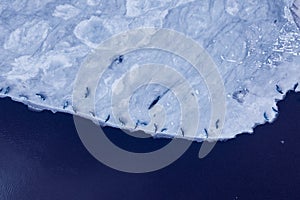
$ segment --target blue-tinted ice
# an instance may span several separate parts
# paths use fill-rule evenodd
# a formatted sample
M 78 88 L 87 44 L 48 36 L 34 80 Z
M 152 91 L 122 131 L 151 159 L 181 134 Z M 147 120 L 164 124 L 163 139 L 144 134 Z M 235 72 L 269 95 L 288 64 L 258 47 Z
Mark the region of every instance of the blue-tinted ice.
M 144 27 L 166 28 L 176 30 L 197 41 L 210 55 L 216 64 L 225 84 L 226 94 L 226 118 L 223 132 L 219 139 L 232 138 L 243 132 L 252 132 L 253 126 L 274 120 L 277 113 L 276 99 L 282 99 L 285 93 L 291 89 L 300 90 L 297 85 L 300 81 L 300 33 L 298 28 L 300 24 L 300 2 L 289 0 L 226 0 L 222 1 L 206 0 L 201 1 L 183 0 L 162 0 L 158 1 L 142 0 L 119 0 L 115 1 L 91 0 L 58 1 L 54 0 L 1 0 L 0 5 L 0 97 L 9 96 L 37 110 L 44 109 L 72 113 L 77 113 L 72 101 L 72 93 L 75 79 L 81 65 L 87 57 L 105 40 L 116 34 L 135 28 Z M 126 122 L 111 116 L 111 89 L 115 81 L 133 66 L 151 63 L 164 64 L 174 68 L 192 85 L 199 104 L 199 129 L 196 140 L 206 139 L 209 135 L 206 130 L 211 112 L 209 93 L 204 80 L 195 72 L 190 64 L 180 57 L 164 51 L 144 49 L 123 55 L 117 55 L 115 60 L 105 73 L 99 83 L 96 95 L 96 110 L 90 115 L 104 124 L 126 128 Z M 165 108 L 166 122 L 153 127 L 153 132 L 174 136 L 179 128 L 180 104 L 172 92 L 164 92 L 169 89 L 159 85 L 152 84 L 143 86 L 133 94 L 129 105 L 131 120 L 135 120 L 137 129 L 143 129 L 149 123 L 148 108 L 159 105 Z M 89 95 L 89 89 L 85 88 L 84 94 Z

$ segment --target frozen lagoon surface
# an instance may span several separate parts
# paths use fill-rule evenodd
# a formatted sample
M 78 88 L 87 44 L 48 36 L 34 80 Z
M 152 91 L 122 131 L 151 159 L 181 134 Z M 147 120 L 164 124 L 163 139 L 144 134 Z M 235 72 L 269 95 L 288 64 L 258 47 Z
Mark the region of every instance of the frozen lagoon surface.
M 101 124 L 128 129 L 144 130 L 150 134 L 199 140 L 212 140 L 234 138 L 238 133 L 251 132 L 255 125 L 273 121 L 278 113 L 276 103 L 277 99 L 282 99 L 288 90 L 300 91 L 300 33 L 298 28 L 300 24 L 300 2 L 290 0 L 261 0 L 243 1 L 231 0 L 215 1 L 211 0 L 195 1 L 188 0 L 156 1 L 118 0 L 114 1 L 94 0 L 55 1 L 51 0 L 8 0 L 2 0 L 0 6 L 0 97 L 10 96 L 13 100 L 22 102 L 35 110 L 48 110 L 65 112 L 91 118 Z M 225 90 L 226 112 L 224 121 L 215 121 L 216 129 L 219 123 L 224 123 L 222 133 L 216 137 L 211 134 L 208 126 L 212 112 L 210 93 L 203 79 L 186 60 L 169 52 L 156 49 L 142 49 L 122 55 L 117 54 L 100 78 L 95 93 L 95 109 L 83 114 L 73 100 L 73 93 L 78 72 L 90 55 L 95 53 L 103 42 L 116 34 L 142 27 L 166 28 L 177 31 L 194 40 L 205 49 L 217 67 L 223 81 Z M 128 103 L 129 118 L 123 118 L 112 113 L 112 90 L 117 82 L 131 69 L 141 68 L 150 63 L 158 66 L 168 65 L 180 74 L 193 88 L 193 95 L 197 100 L 197 106 L 190 105 L 191 113 L 193 108 L 198 109 L 199 117 L 185 120 L 199 124 L 195 139 L 187 132 L 183 133 L 186 128 L 180 123 L 188 116 L 182 116 L 181 102 L 176 98 L 176 94 L 163 85 L 151 83 L 142 85 L 133 92 Z M 93 98 L 88 87 L 84 87 L 82 98 Z M 170 79 L 170 75 L 158 70 L 152 76 L 160 75 Z M 159 120 L 154 124 L 152 117 L 162 115 L 165 121 Z M 135 77 L 137 81 L 145 79 L 147 72 L 145 76 Z

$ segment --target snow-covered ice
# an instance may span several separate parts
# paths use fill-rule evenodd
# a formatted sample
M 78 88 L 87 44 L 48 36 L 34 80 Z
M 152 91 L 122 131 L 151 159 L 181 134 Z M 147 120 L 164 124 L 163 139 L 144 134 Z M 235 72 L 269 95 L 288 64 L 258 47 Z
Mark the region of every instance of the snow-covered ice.
M 88 0 L 59 1 L 55 0 L 2 0 L 0 4 L 0 97 L 10 96 L 13 100 L 22 102 L 32 108 L 38 110 L 44 109 L 75 114 L 81 114 L 72 99 L 76 78 L 80 69 L 90 55 L 94 54 L 102 43 L 117 34 L 141 27 L 165 28 L 177 31 L 194 40 L 206 50 L 218 68 L 225 87 L 226 113 L 223 130 L 218 139 L 232 138 L 242 132 L 252 132 L 254 126 L 273 121 L 278 113 L 276 101 L 283 98 L 288 90 L 300 91 L 300 58 L 300 1 L 286 0 L 225 0 L 221 1 L 209 0 L 165 0 L 156 1 L 144 0 L 118 0 L 114 1 Z M 115 59 L 103 74 L 98 83 L 95 97 L 95 110 L 90 113 L 90 117 L 104 125 L 128 128 L 126 120 L 133 120 L 136 129 L 145 130 L 153 135 L 162 133 L 166 136 L 184 137 L 184 134 L 176 135 L 180 127 L 181 114 L 180 105 L 176 93 L 160 84 L 143 85 L 132 94 L 129 103 L 129 111 L 131 119 L 123 119 L 112 115 L 112 90 L 124 74 L 132 69 L 149 64 L 166 65 L 178 72 L 193 87 L 193 95 L 197 100 L 199 108 L 197 140 L 211 139 L 208 127 L 210 117 L 212 113 L 210 94 L 205 80 L 194 70 L 192 65 L 178 55 L 157 49 L 142 49 L 122 55 L 115 55 Z M 151 110 L 151 115 L 165 115 L 165 124 L 158 123 L 149 128 L 151 121 L 149 109 L 155 101 L 155 109 Z M 83 94 L 89 97 L 89 88 L 84 88 Z M 145 79 L 145 77 L 135 77 L 135 79 Z M 172 78 L 166 74 L 165 78 Z

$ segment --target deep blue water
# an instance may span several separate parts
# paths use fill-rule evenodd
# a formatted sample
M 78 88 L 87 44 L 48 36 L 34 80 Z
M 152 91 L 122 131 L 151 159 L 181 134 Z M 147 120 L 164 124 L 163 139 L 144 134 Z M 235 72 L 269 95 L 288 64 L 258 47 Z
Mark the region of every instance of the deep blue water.
M 29 111 L 23 104 L 14 102 L 7 98 L 0 100 L 0 200 L 13 199 L 31 200 L 40 199 L 70 199 L 74 200 L 89 199 L 143 199 L 220 199 L 224 200 L 231 199 L 281 199 L 300 199 L 300 93 L 289 92 L 285 101 L 279 102 L 279 116 L 274 123 L 256 127 L 254 134 L 242 134 L 235 139 L 224 142 L 219 142 L 209 156 L 201 160 L 197 157 L 200 144 L 195 142 L 182 157 L 171 165 L 159 171 L 145 174 L 130 174 L 116 171 L 107 167 L 96 160 L 90 155 L 82 144 L 76 132 L 72 117 L 68 114 L 58 113 L 54 114 L 48 111 L 38 112 Z M 145 151 L 158 148 L 166 144 L 168 140 L 149 139 L 142 141 L 127 136 L 117 129 L 105 128 L 106 132 L 114 142 L 123 144 L 125 148 L 130 148 L 137 151 Z

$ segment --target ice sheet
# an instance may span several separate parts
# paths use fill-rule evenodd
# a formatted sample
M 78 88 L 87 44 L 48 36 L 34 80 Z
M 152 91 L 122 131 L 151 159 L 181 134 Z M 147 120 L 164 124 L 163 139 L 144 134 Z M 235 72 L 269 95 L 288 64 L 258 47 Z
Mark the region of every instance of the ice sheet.
M 158 84 L 150 84 L 141 87 L 132 94 L 129 103 L 130 119 L 122 119 L 118 116 L 110 117 L 112 109 L 111 102 L 112 89 L 120 78 L 130 69 L 148 64 L 168 65 L 184 77 L 193 88 L 193 95 L 197 100 L 199 108 L 197 140 L 234 138 L 238 133 L 251 132 L 255 125 L 273 121 L 278 113 L 276 103 L 277 99 L 282 99 L 287 91 L 293 89 L 299 91 L 300 73 L 300 36 L 298 28 L 300 21 L 298 7 L 300 3 L 287 0 L 259 0 L 247 1 L 227 0 L 221 1 L 205 0 L 201 1 L 181 0 L 170 1 L 128 0 L 107 1 L 97 0 L 66 1 L 42 0 L 0 1 L 0 97 L 8 96 L 37 110 L 48 110 L 80 114 L 73 102 L 72 98 L 75 80 L 82 65 L 90 55 L 94 53 L 102 42 L 119 33 L 141 27 L 167 28 L 177 31 L 198 42 L 208 53 L 218 68 L 224 83 L 226 95 L 226 115 L 222 134 L 214 139 L 207 130 L 211 112 L 211 101 L 205 80 L 195 72 L 192 65 L 179 56 L 158 49 L 141 49 L 122 56 L 116 54 L 116 60 L 104 73 L 97 86 L 95 110 L 88 116 L 104 125 L 126 128 L 131 128 L 126 121 L 131 120 L 135 125 L 135 129 L 145 130 L 152 135 L 159 134 L 166 136 L 190 138 L 176 132 L 180 129 L 181 116 L 180 103 L 172 91 L 164 93 L 168 88 Z M 149 117 L 149 107 L 158 97 L 157 104 L 152 112 L 165 115 L 165 123 L 154 126 Z M 82 93 L 89 93 L 85 89 Z

